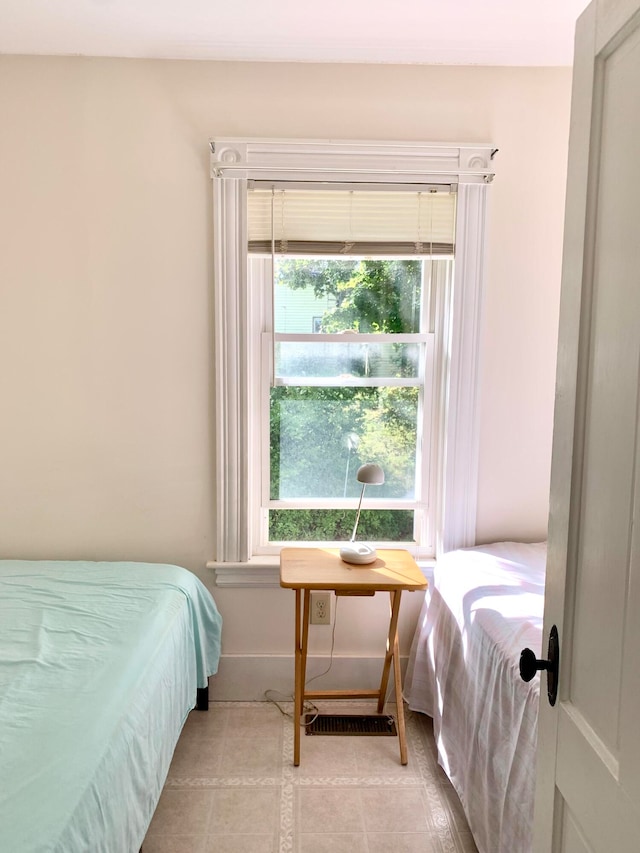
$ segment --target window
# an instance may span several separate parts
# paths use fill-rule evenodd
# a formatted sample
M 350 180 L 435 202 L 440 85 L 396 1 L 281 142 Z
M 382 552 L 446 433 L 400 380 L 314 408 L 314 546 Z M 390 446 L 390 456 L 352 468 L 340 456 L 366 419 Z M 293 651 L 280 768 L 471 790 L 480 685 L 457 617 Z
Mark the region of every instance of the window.
M 324 542 L 336 545 L 350 537 L 360 486 L 355 478 L 358 467 L 366 461 L 379 463 L 386 473 L 385 484 L 369 492 L 358 530 L 363 538 L 381 543 L 402 543 L 433 553 L 433 508 L 430 479 L 435 353 L 442 338 L 442 328 L 436 329 L 436 285 L 451 277 L 455 230 L 455 194 L 448 185 L 403 188 L 354 185 L 339 189 L 311 183 L 303 187 L 255 181 L 248 186 L 249 290 L 263 289 L 261 370 L 255 369 L 252 380 L 260 383 L 263 395 L 257 453 L 264 462 L 259 504 L 253 509 L 257 521 L 254 550 L 268 552 L 282 543 Z
M 410 547 L 419 557 L 474 542 L 477 348 L 486 186 L 492 175 L 490 149 L 436 149 L 360 143 L 296 143 L 222 140 L 212 144 L 212 174 L 214 179 L 216 400 L 217 580 L 237 584 L 239 574 L 259 583 L 259 566 L 285 542 L 343 541 L 350 536 L 359 488 L 354 471 L 365 461 L 378 461 L 387 472 L 385 486 L 369 489 L 359 531 L 363 538 Z M 473 168 L 461 176 L 461 162 Z

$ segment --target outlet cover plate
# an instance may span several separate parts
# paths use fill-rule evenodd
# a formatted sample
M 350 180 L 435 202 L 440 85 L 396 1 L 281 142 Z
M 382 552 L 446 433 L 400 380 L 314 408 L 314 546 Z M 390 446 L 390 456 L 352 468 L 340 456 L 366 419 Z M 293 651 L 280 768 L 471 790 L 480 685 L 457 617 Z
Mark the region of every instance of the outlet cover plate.
M 331 602 L 332 594 L 330 591 L 312 590 L 310 602 L 310 624 L 315 625 L 331 625 Z

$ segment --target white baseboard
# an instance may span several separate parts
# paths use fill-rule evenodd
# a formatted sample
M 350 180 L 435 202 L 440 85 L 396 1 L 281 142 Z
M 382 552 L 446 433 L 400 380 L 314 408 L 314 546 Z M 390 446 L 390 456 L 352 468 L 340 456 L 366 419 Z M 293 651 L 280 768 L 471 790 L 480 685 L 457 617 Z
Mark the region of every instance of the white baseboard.
M 221 655 L 218 673 L 210 679 L 210 699 L 214 701 L 265 701 L 265 691 L 274 691 L 280 694 L 283 701 L 293 696 L 294 686 L 294 655 Z M 382 672 L 383 660 L 379 657 L 334 656 L 330 672 L 313 682 L 313 689 L 325 690 L 356 689 L 373 690 L 378 689 Z M 329 656 L 309 656 L 307 663 L 307 682 L 317 674 L 324 672 L 329 667 Z M 394 699 L 393 682 L 393 669 L 389 681 L 389 698 Z M 408 658 L 401 656 L 401 669 L 404 676 Z

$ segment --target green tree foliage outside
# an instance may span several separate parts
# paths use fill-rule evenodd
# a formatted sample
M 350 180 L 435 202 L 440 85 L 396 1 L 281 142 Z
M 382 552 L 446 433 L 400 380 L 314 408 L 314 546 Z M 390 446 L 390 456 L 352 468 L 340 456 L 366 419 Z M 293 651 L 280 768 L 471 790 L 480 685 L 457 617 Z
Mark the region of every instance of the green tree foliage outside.
M 271 510 L 269 517 L 270 541 L 346 541 L 350 539 L 355 520 L 356 510 Z M 411 542 L 413 538 L 413 510 L 363 510 L 359 521 L 357 538 L 361 541 L 386 541 Z
M 410 333 L 419 331 L 422 261 L 380 260 L 348 261 L 314 258 L 279 260 L 276 272 L 276 286 L 286 286 L 293 290 L 310 288 L 320 298 L 330 295 L 336 300 L 335 308 L 326 312 L 322 319 L 321 330 L 328 333 L 350 330 L 361 332 Z
M 418 392 L 416 387 L 339 387 L 282 386 L 271 389 L 270 420 L 270 486 L 272 498 L 354 497 L 354 510 L 271 510 L 269 514 L 269 537 L 271 541 L 314 541 L 349 539 L 355 518 L 355 502 L 361 488 L 354 475 L 363 461 L 377 461 L 385 471 L 385 485 L 368 489 L 369 497 L 412 497 L 414 489 Z M 324 312 L 320 326 L 323 333 L 345 331 L 396 333 L 419 331 L 421 284 L 421 261 L 378 260 L 346 261 L 311 258 L 280 260 L 276 273 L 276 286 L 295 289 L 311 288 L 318 299 L 333 296 L 334 307 Z M 371 540 L 410 541 L 413 537 L 413 511 L 383 510 L 363 510 L 357 537 Z M 393 345 L 389 356 L 396 376 L 412 375 L 413 367 L 406 362 L 406 346 Z

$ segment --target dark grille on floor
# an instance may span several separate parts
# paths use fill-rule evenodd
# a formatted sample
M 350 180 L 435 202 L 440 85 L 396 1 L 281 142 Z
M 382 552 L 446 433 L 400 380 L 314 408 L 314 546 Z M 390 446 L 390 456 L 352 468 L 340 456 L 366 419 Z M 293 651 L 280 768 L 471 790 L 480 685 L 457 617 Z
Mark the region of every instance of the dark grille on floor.
M 367 735 L 396 736 L 397 732 L 394 717 L 387 715 L 351 715 L 319 714 L 307 713 L 305 717 L 305 729 L 307 735 Z

